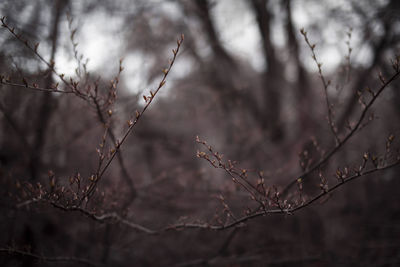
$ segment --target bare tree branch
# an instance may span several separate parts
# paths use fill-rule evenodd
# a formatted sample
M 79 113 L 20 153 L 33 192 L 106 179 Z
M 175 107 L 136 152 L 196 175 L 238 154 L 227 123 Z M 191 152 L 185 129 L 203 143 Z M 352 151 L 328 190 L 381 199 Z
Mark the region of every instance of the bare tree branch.
M 39 261 L 46 262 L 56 262 L 54 263 L 61 262 L 59 263 L 64 262 L 68 263 L 75 264 L 90 266 L 103 266 L 102 264 L 96 263 L 90 260 L 82 258 L 70 257 L 63 257 L 59 256 L 55 257 L 40 255 L 42 254 L 37 254 L 27 251 L 17 249 L 13 248 L 0 248 L 0 253 L 12 255 L 18 257 L 28 257 Z

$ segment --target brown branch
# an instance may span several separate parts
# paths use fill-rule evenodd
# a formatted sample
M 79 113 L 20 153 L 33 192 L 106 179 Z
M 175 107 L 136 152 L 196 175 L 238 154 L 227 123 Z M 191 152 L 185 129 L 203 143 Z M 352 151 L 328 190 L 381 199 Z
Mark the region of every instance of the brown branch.
M 17 249 L 13 248 L 0 248 L 0 253 L 12 255 L 32 258 L 39 261 L 48 262 L 65 262 L 73 264 L 80 264 L 90 266 L 104 266 L 101 264 L 92 262 L 92 261 L 87 259 L 74 257 L 52 257 L 34 253 L 27 251 Z
M 339 131 L 345 127 L 347 119 L 353 114 L 357 105 L 358 97 L 357 91 L 364 87 L 368 79 L 367 78 L 371 76 L 372 72 L 380 63 L 385 51 L 392 45 L 397 44 L 392 33 L 394 31 L 393 24 L 390 20 L 390 16 L 382 16 L 381 21 L 383 25 L 382 30 L 380 33 L 380 38 L 375 44 L 369 40 L 371 37 L 367 38 L 371 31 L 371 27 L 369 19 L 355 2 L 353 2 L 352 5 L 354 9 L 359 13 L 364 13 L 360 16 L 365 20 L 365 35 L 363 42 L 367 42 L 369 41 L 372 48 L 372 57 L 371 64 L 359 74 L 357 79 L 354 84 L 350 98 L 346 104 L 344 108 L 342 113 L 338 119 L 338 123 L 337 124 Z M 385 12 L 385 10 L 396 10 L 396 4 L 399 2 L 394 0 L 395 1 L 388 1 L 386 5 L 382 6 L 381 10 L 378 11 L 378 15 L 381 12 Z
M 376 100 L 380 95 L 393 81 L 397 79 L 400 74 L 400 69 L 397 67 L 394 74 L 387 81 L 383 81 L 381 86 L 377 92 L 373 96 L 371 100 L 367 103 L 356 124 L 347 135 L 328 152 L 318 163 L 308 170 L 302 173 L 299 177 L 304 180 L 308 175 L 316 170 L 320 169 L 326 162 L 328 162 L 331 157 L 341 149 L 352 136 L 354 136 L 357 131 L 360 127 L 367 113 Z M 281 194 L 285 195 L 297 182 L 298 178 L 296 178 L 285 187 Z
M 65 206 L 50 200 L 43 198 L 33 198 L 17 205 L 17 208 L 21 208 L 36 203 L 47 203 L 56 208 L 68 212 L 77 212 L 91 219 L 100 223 L 119 224 L 124 225 L 141 233 L 152 235 L 157 235 L 167 231 L 187 229 L 200 229 L 217 231 L 224 230 L 236 227 L 243 227 L 245 222 L 255 218 L 272 214 L 284 214 L 282 215 L 292 214 L 301 210 L 311 205 L 323 197 L 331 193 L 349 182 L 359 178 L 373 173 L 382 171 L 400 165 L 400 157 L 396 161 L 383 167 L 358 172 L 350 177 L 342 179 L 334 186 L 321 191 L 322 192 L 311 199 L 299 205 L 288 208 L 282 207 L 281 206 L 277 209 L 264 209 L 249 214 L 224 225 L 212 225 L 209 223 L 178 223 L 156 230 L 149 228 L 133 222 L 123 217 L 115 212 L 107 213 L 100 215 L 77 206 Z
M 80 213 L 94 220 L 102 223 L 105 222 L 118 223 L 129 227 L 140 232 L 142 232 L 148 234 L 157 234 L 157 231 L 153 230 L 150 229 L 138 224 L 132 222 L 122 217 L 115 212 L 108 213 L 100 215 L 98 215 L 95 213 L 76 206 L 72 207 L 66 207 L 61 205 L 54 202 L 49 202 L 51 205 L 55 207 L 64 211 L 75 211 Z
M 7 29 L 15 38 L 26 46 L 31 52 L 38 57 L 40 61 L 44 63 L 49 69 L 52 72 L 71 90 L 67 91 L 62 91 L 57 89 L 57 86 L 56 88 L 58 93 L 72 93 L 86 100 L 87 100 L 88 96 L 88 95 L 81 92 L 78 88 L 78 84 L 73 82 L 72 79 L 70 84 L 66 79 L 65 80 L 64 74 L 60 74 L 55 68 L 55 63 L 52 59 L 50 62 L 45 59 L 38 51 L 38 49 L 39 43 L 35 44 L 36 45 L 31 45 L 29 41 L 25 39 L 19 34 L 16 33 L 15 29 L 9 26 L 6 22 L 6 17 L 2 17 L 1 19 L 0 17 L 1 26 Z M 35 89 L 30 87 L 25 84 L 25 88 L 26 87 L 30 89 Z M 40 91 L 44 91 L 42 90 L 37 90 Z
M 170 72 L 175 61 L 184 38 L 183 33 L 180 39 L 177 40 L 177 48 L 172 50 L 173 54 L 173 57 L 169 64 L 168 68 L 163 70 L 164 75 L 159 84 L 155 92 L 150 91 L 150 96 L 142 96 L 146 102 L 145 106 L 142 108 L 141 112 L 136 111 L 135 118 L 134 120 L 130 120 L 128 124 L 129 126 L 127 130 L 120 141 L 117 140 L 116 144 L 109 158 L 106 162 L 103 168 L 99 170 L 96 174 L 95 180 L 90 186 L 85 196 L 89 197 L 93 194 L 95 187 L 96 189 L 97 184 L 104 174 L 114 159 L 117 153 L 119 152 L 122 145 L 139 121 L 152 102 L 155 97 L 163 86 L 165 85 L 167 76 Z
M 187 228 L 196 229 L 221 230 L 230 229 L 228 228 L 244 226 L 242 224 L 251 219 L 258 217 L 265 216 L 269 214 L 292 214 L 301 210 L 311 205 L 318 200 L 327 195 L 328 195 L 342 186 L 349 182 L 364 176 L 377 172 L 389 169 L 394 167 L 400 165 L 400 159 L 397 159 L 396 161 L 390 164 L 380 168 L 376 168 L 365 171 L 361 173 L 357 173 L 343 180 L 332 187 L 323 191 L 322 192 L 306 202 L 300 205 L 291 208 L 283 209 L 278 209 L 266 210 L 258 211 L 240 218 L 231 223 L 224 225 L 220 226 L 216 226 L 205 223 L 185 223 L 173 225 L 166 229 L 183 229 Z
M 14 87 L 19 87 L 41 92 L 58 93 L 70 94 L 74 94 L 74 92 L 70 91 L 66 91 L 60 90 L 57 88 L 56 87 L 52 88 L 47 88 L 36 86 L 36 84 L 28 85 L 30 84 L 20 84 L 8 81 L 5 80 L 3 76 L 0 76 L 0 84 L 2 84 Z
M 105 130 L 106 130 L 113 144 L 116 144 L 117 140 L 116 136 L 113 131 L 111 127 L 110 122 L 112 111 L 107 118 L 104 117 L 98 98 L 92 96 L 93 103 L 94 103 L 99 120 L 101 124 L 105 126 Z M 121 153 L 118 153 L 117 158 L 119 164 L 122 172 L 122 176 L 129 188 L 130 192 L 130 196 L 124 205 L 125 207 L 131 203 L 134 198 L 135 198 L 137 194 L 135 186 L 127 170 Z M 115 102 L 117 85 L 118 84 L 120 75 L 123 69 L 122 64 L 122 60 L 120 60 L 119 72 L 112 82 L 109 90 L 110 92 L 108 102 L 113 104 Z M 99 154 L 99 161 L 98 168 L 96 172 L 97 176 L 99 174 L 103 161 L 102 157 L 103 153 Z M 102 140 L 103 144 L 102 151 L 104 150 L 105 139 Z
M 325 99 L 328 112 L 328 121 L 330 129 L 335 139 L 336 143 L 336 144 L 340 143 L 340 140 L 337 134 L 337 129 L 335 128 L 335 124 L 333 118 L 333 113 L 332 106 L 329 99 L 328 93 L 328 89 L 331 83 L 331 81 L 330 80 L 326 81 L 325 77 L 322 71 L 322 63 L 318 61 L 315 51 L 316 44 L 311 44 L 307 36 L 307 32 L 303 29 L 299 30 L 303 36 L 306 43 L 310 49 L 312 54 L 312 58 L 315 63 L 317 66 L 320 79 L 323 85 L 324 93 L 324 97 Z
M 124 218 L 115 212 L 107 213 L 99 215 L 94 212 L 85 209 L 78 206 L 65 206 L 54 201 L 43 198 L 34 198 L 20 203 L 15 207 L 20 208 L 31 205 L 37 203 L 42 203 L 49 204 L 55 208 L 67 212 L 77 212 L 91 219 L 100 223 L 109 223 L 116 224 L 118 223 L 129 227 L 140 232 L 153 235 L 158 233 L 158 231 L 150 229 L 141 225 L 128 220 Z
M 215 152 L 211 146 L 207 144 L 207 142 L 202 140 L 196 135 L 196 142 L 206 147 L 212 158 L 207 154 L 203 152 L 197 152 L 197 157 L 202 158 L 206 160 L 215 168 L 219 169 L 223 169 L 232 179 L 236 183 L 246 190 L 251 196 L 254 200 L 259 201 L 257 195 L 261 195 L 262 198 L 264 195 L 260 193 L 254 185 L 248 181 L 247 176 L 247 170 L 243 169 L 242 171 L 236 169 L 230 160 L 227 164 L 222 161 L 222 155 L 217 152 Z M 264 204 L 260 202 L 261 206 Z

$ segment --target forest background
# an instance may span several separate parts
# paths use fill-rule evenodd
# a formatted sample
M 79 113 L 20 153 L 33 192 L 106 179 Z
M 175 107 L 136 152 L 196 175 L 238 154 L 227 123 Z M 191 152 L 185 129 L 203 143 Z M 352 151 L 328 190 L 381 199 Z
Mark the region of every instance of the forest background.
M 0 2 L 1 29 L 0 34 L 0 189 L 0 265 L 5 266 L 74 266 L 78 265 L 113 266 L 284 266 L 291 264 L 310 266 L 397 266 L 400 261 L 399 152 L 400 120 L 399 62 L 400 34 L 400 2 L 396 1 L 239 0 L 227 1 L 124 1 L 22 0 Z

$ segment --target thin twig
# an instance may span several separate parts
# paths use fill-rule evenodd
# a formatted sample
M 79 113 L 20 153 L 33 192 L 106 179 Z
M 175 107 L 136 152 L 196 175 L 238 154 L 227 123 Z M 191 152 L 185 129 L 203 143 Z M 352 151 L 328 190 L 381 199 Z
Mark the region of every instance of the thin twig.
M 332 156 L 338 152 L 340 148 L 344 146 L 349 139 L 355 134 L 360 127 L 367 113 L 376 100 L 380 95 L 393 81 L 397 79 L 400 74 L 400 70 L 398 68 L 393 75 L 386 81 L 384 81 L 379 89 L 374 95 L 371 100 L 367 103 L 358 120 L 356 124 L 346 136 L 338 143 L 317 163 L 312 167 L 306 171 L 302 173 L 299 177 L 304 180 L 308 175 L 316 170 L 320 169 Z M 297 182 L 298 178 L 296 178 L 287 185 L 282 192 L 284 196 Z
M 269 214 L 292 214 L 305 208 L 309 206 L 318 200 L 336 190 L 345 184 L 349 182 L 364 176 L 377 172 L 381 171 L 400 165 L 400 160 L 398 160 L 393 163 L 381 168 L 376 168 L 359 173 L 353 175 L 338 183 L 334 186 L 322 192 L 316 196 L 304 203 L 298 206 L 293 207 L 288 209 L 279 209 L 263 211 L 259 211 L 249 215 L 244 216 L 229 224 L 222 226 L 213 226 L 206 224 L 185 224 L 175 225 L 176 229 L 183 228 L 197 228 L 215 230 L 222 230 L 227 229 L 238 226 L 251 219 Z
M 36 84 L 31 85 L 27 84 L 20 84 L 8 81 L 5 80 L 3 76 L 0 76 L 0 84 L 2 84 L 14 87 L 20 87 L 30 89 L 36 91 L 44 92 L 57 93 L 70 94 L 74 94 L 74 92 L 70 91 L 66 91 L 60 90 L 57 88 L 45 88 L 37 86 L 34 85 Z
M 75 264 L 80 264 L 90 266 L 104 266 L 101 264 L 92 262 L 92 261 L 87 259 L 74 257 L 63 257 L 59 256 L 55 257 L 46 256 L 39 254 L 34 253 L 27 251 L 17 249 L 13 248 L 0 248 L 0 253 L 13 255 L 16 256 L 29 257 L 39 261 L 48 262 L 67 262 Z
M 372 169 L 357 173 L 345 179 L 343 179 L 331 188 L 321 191 L 322 192 L 311 199 L 299 205 L 288 208 L 280 207 L 279 209 L 261 210 L 251 213 L 236 219 L 232 222 L 222 225 L 212 225 L 209 223 L 176 223 L 158 230 L 149 228 L 133 222 L 114 212 L 99 215 L 77 206 L 64 206 L 53 201 L 42 199 L 32 199 L 21 203 L 16 206 L 19 208 L 32 204 L 41 202 L 50 204 L 54 207 L 66 211 L 73 211 L 78 212 L 100 223 L 121 224 L 138 231 L 146 234 L 153 235 L 161 234 L 162 232 L 185 229 L 200 229 L 217 231 L 229 229 L 235 227 L 243 227 L 247 221 L 255 218 L 272 214 L 281 214 L 286 215 L 295 213 L 311 205 L 320 199 L 336 190 L 349 182 L 370 174 L 386 170 L 394 167 L 400 165 L 400 159 L 397 159 L 396 161 L 383 167 Z
M 78 88 L 78 83 L 71 80 L 71 84 L 65 79 L 64 74 L 60 74 L 55 68 L 55 62 L 48 62 L 38 51 L 39 42 L 32 46 L 28 40 L 24 39 L 21 35 L 16 33 L 15 29 L 9 26 L 6 22 L 6 17 L 0 18 L 1 26 L 7 29 L 16 39 L 22 43 L 38 57 L 49 69 L 52 72 L 71 90 L 67 91 L 63 90 L 58 90 L 56 86 L 53 92 L 64 93 L 72 93 L 86 100 L 88 99 L 88 95 L 81 92 Z M 27 83 L 23 82 L 25 83 L 24 87 L 31 89 L 36 90 L 35 86 L 27 86 Z M 48 91 L 46 90 L 42 90 L 38 89 L 38 91 Z
M 303 36 L 305 41 L 309 47 L 311 51 L 313 60 L 316 64 L 318 69 L 319 76 L 323 85 L 326 104 L 328 112 L 328 121 L 330 129 L 335 139 L 336 143 L 340 143 L 340 139 L 339 139 L 333 118 L 333 113 L 332 106 L 329 99 L 328 93 L 328 89 L 331 82 L 330 80 L 326 81 L 322 71 L 322 63 L 317 60 L 317 55 L 316 57 L 315 50 L 316 44 L 311 44 L 307 36 L 307 32 L 303 29 L 299 30 Z
M 159 84 L 155 92 L 150 91 L 150 96 L 143 96 L 146 102 L 146 103 L 141 112 L 136 111 L 135 119 L 129 121 L 129 126 L 127 130 L 120 141 L 117 141 L 113 150 L 109 158 L 102 169 L 98 173 L 94 183 L 91 184 L 86 196 L 90 197 L 93 193 L 98 183 L 112 162 L 118 152 L 119 152 L 122 145 L 139 121 L 152 102 L 155 97 L 163 86 L 165 85 L 167 76 L 170 72 L 175 61 L 184 38 L 183 33 L 180 39 L 177 40 L 177 45 L 176 49 L 173 49 L 173 57 L 169 64 L 168 68 L 163 70 L 164 75 Z

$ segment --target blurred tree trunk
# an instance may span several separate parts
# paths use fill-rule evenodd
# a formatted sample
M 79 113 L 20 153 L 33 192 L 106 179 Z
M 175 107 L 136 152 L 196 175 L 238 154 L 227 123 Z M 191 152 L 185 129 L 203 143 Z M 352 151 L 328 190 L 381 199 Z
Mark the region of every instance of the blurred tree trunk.
M 210 14 L 210 3 L 206 0 L 197 0 L 196 2 L 197 15 L 201 22 L 211 48 L 213 52 L 214 58 L 207 67 L 205 66 L 206 70 L 213 70 L 205 72 L 211 76 L 207 79 L 212 83 L 212 87 L 218 96 L 222 108 L 227 117 L 226 120 L 227 126 L 225 132 L 226 138 L 229 143 L 233 142 L 233 119 L 231 118 L 234 107 L 240 99 L 237 93 L 237 89 L 235 86 L 234 77 L 238 77 L 238 67 L 235 60 L 224 48 L 219 38 Z
M 308 101 L 310 96 L 309 88 L 310 84 L 307 73 L 301 61 L 300 54 L 300 50 L 299 43 L 296 37 L 297 30 L 293 24 L 292 13 L 292 0 L 285 0 L 283 4 L 286 12 L 286 25 L 287 44 L 289 52 L 294 61 L 295 69 L 297 75 L 293 90 L 297 105 L 296 109 L 300 112 L 297 119 L 299 126 L 301 132 L 305 132 L 307 134 L 310 130 L 312 131 L 313 126 L 311 125 L 312 121 L 309 114 L 312 114 L 311 105 L 308 105 Z
M 236 64 L 232 58 L 224 48 L 221 43 L 216 32 L 214 25 L 209 12 L 210 4 L 207 0 L 197 0 L 196 3 L 199 13 L 199 17 L 201 20 L 209 41 L 209 43 L 216 57 L 226 63 L 231 64 L 231 68 L 235 68 Z
M 226 115 L 226 121 L 228 125 L 226 131 L 227 143 L 233 142 L 234 125 L 234 120 L 233 116 L 245 116 L 245 113 L 250 114 L 257 124 L 262 128 L 265 121 L 264 113 L 256 101 L 254 92 L 249 92 L 240 87 L 240 80 L 245 76 L 241 74 L 241 71 L 237 61 L 226 51 L 219 38 L 212 19 L 210 15 L 210 3 L 206 0 L 197 0 L 196 3 L 197 16 L 199 17 L 213 53 L 214 57 L 210 63 L 206 63 L 203 67 L 205 71 L 210 76 L 206 78 L 211 84 L 211 88 L 214 89 L 220 100 L 220 103 Z
M 258 26 L 262 39 L 264 56 L 267 67 L 263 77 L 264 111 L 263 129 L 266 129 L 269 133 L 272 141 L 282 141 L 284 137 L 284 131 L 281 119 L 281 103 L 282 105 L 281 91 L 284 80 L 283 73 L 283 67 L 276 56 L 276 52 L 271 39 L 271 22 L 272 16 L 267 7 L 268 0 L 252 0 L 252 6 L 255 13 Z
M 30 164 L 30 172 L 32 180 L 37 180 L 41 169 L 43 149 L 45 144 L 46 134 L 52 114 L 57 106 L 57 99 L 47 92 L 42 96 L 37 118 L 36 117 L 35 135 L 33 143 Z M 63 11 L 69 0 L 58 0 L 54 2 L 53 15 L 49 40 L 51 43 L 51 53 L 49 62 L 54 62 L 55 55 L 57 50 L 57 45 L 59 34 L 59 25 Z M 54 82 L 53 78 L 53 74 L 49 68 L 44 87 L 49 89 Z

